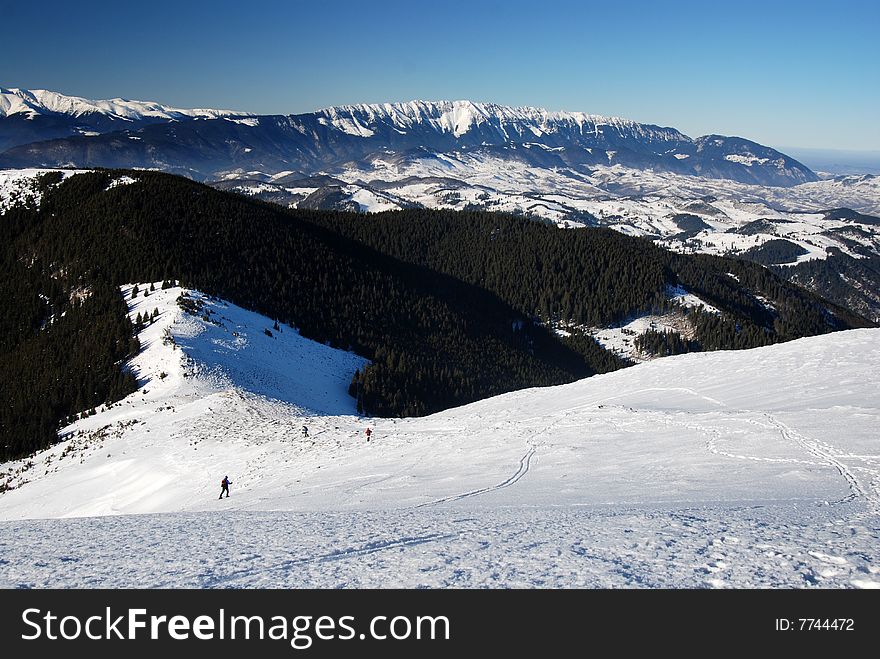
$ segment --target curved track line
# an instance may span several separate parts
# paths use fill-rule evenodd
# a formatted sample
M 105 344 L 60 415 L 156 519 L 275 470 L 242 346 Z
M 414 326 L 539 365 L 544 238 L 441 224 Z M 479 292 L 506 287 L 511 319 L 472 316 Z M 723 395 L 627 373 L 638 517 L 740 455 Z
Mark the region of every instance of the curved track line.
M 781 434 L 784 438 L 797 444 L 809 453 L 823 461 L 826 465 L 834 468 L 846 481 L 852 493 L 839 503 L 859 497 L 863 497 L 874 502 L 872 494 L 865 489 L 850 469 L 830 452 L 831 446 L 809 438 L 794 430 L 768 413 L 765 413 L 765 417 Z
M 440 504 L 452 501 L 456 501 L 503 489 L 514 484 L 527 474 L 530 468 L 530 461 L 535 452 L 535 446 L 530 446 L 528 450 L 520 460 L 519 466 L 516 472 L 510 477 L 498 484 L 474 490 L 464 493 L 450 496 L 438 499 L 415 506 L 417 508 Z

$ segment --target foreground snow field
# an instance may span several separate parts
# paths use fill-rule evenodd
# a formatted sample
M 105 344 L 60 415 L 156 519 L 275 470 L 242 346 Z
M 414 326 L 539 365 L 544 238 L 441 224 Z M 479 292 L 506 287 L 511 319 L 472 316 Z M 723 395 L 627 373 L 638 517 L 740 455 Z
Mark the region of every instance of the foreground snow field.
M 289 327 L 273 328 L 272 321 L 194 292 L 187 294 L 203 306 L 196 316 L 182 312 L 175 302 L 182 290 L 170 288 L 133 301 L 131 315 L 159 310 L 159 317 L 140 334 L 144 349 L 132 364 L 144 387 L 124 401 L 66 428 L 66 441 L 28 460 L 0 465 L 11 488 L 0 499 L 0 586 L 295 587 L 309 586 L 742 587 L 880 587 L 880 408 L 880 330 L 849 331 L 750 351 L 693 354 L 659 360 L 560 387 L 519 391 L 421 419 L 359 419 L 345 390 L 361 358 L 306 340 Z M 233 481 L 231 499 L 216 500 L 224 473 Z M 367 426 L 375 430 L 372 442 L 364 441 Z

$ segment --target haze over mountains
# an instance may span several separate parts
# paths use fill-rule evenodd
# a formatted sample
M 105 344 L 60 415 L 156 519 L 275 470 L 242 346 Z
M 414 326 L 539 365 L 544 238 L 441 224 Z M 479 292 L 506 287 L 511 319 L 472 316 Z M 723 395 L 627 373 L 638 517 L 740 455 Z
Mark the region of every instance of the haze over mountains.
M 859 150 L 825 149 L 794 147 L 777 147 L 781 150 L 789 154 L 805 164 L 815 171 L 835 175 L 856 175 L 863 174 L 880 175 L 880 150 Z

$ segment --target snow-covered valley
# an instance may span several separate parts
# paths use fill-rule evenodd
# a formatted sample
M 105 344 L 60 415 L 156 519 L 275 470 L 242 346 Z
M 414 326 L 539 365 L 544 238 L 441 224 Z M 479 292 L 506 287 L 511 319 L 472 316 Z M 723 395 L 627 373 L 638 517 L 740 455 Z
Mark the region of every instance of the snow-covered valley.
M 294 587 L 382 586 L 671 587 L 880 587 L 880 449 L 877 438 L 880 329 L 840 332 L 749 351 L 701 353 L 663 359 L 559 387 L 519 391 L 419 419 L 367 419 L 357 416 L 346 388 L 363 359 L 304 339 L 292 328 L 196 292 L 187 292 L 189 313 L 180 308 L 178 287 L 144 294 L 144 284 L 130 306 L 131 317 L 158 314 L 139 336 L 143 350 L 130 364 L 142 387 L 129 397 L 64 429 L 62 442 L 25 460 L 0 465 L 0 576 L 1 586 Z M 220 478 L 229 474 L 232 496 L 218 501 Z

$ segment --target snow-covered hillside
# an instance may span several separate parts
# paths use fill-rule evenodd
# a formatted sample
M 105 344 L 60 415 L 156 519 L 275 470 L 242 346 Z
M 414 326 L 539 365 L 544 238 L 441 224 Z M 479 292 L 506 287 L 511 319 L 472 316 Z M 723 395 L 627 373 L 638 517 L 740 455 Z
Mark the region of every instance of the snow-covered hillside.
M 402 159 L 377 157 L 368 164 L 352 164 L 331 173 L 348 183 L 372 186 L 427 207 L 460 209 L 471 205 L 491 210 L 522 213 L 576 225 L 584 212 L 622 231 L 628 223 L 639 235 L 670 236 L 680 233 L 682 229 L 669 220 L 673 215 L 687 213 L 710 219 L 718 217 L 727 221 L 722 231 L 757 219 L 807 215 L 834 208 L 847 207 L 865 213 L 880 214 L 880 176 L 847 176 L 782 189 L 657 171 L 644 171 L 618 165 L 590 167 L 589 171 L 579 172 L 565 168 L 541 168 L 522 163 L 513 163 L 489 156 L 464 153 L 440 157 L 425 156 Z
M 157 317 L 138 334 L 143 349 L 129 366 L 142 384 L 140 391 L 94 416 L 80 420 L 62 432 L 68 439 L 41 457 L 51 468 L 37 481 L 39 466 L 27 468 L 27 460 L 5 469 L 8 487 L 16 488 L 27 482 L 20 492 L 22 505 L 38 504 L 22 515 L 54 516 L 106 514 L 180 509 L 190 506 L 172 481 L 189 490 L 197 479 L 209 474 L 212 464 L 192 459 L 202 439 L 194 428 L 219 432 L 234 441 L 242 429 L 250 426 L 248 444 L 258 437 L 284 439 L 300 432 L 302 421 L 313 415 L 355 414 L 355 404 L 346 392 L 353 373 L 366 362 L 360 357 L 302 338 L 296 330 L 230 304 L 176 287 L 162 290 L 157 282 L 153 293 L 142 283 L 137 299 L 131 300 L 132 286 L 123 289 L 131 308 L 131 318 Z M 36 490 L 55 490 L 55 474 L 71 476 L 84 494 L 73 508 L 62 497 L 52 505 Z M 108 445 L 111 459 L 115 450 L 118 459 L 92 465 L 93 469 L 69 471 L 75 462 Z M 243 462 L 232 462 L 225 467 L 240 474 L 249 458 L 242 455 Z M 102 476 L 110 465 L 114 475 L 111 487 Z M 260 409 L 268 410 L 265 424 L 253 415 Z M 111 438 L 122 439 L 126 446 L 112 442 Z
M 144 349 L 133 365 L 144 386 L 125 400 L 69 427 L 64 442 L 29 459 L 0 466 L 12 488 L 0 497 L 0 586 L 803 586 L 880 587 L 880 447 L 877 439 L 880 329 L 837 333 L 750 351 L 691 354 L 657 361 L 559 387 L 519 391 L 421 419 L 363 419 L 355 415 L 345 389 L 361 358 L 302 339 L 292 328 L 190 291 L 187 314 L 175 302 L 183 291 L 170 289 L 136 297 L 130 314 L 159 315 L 140 335 Z M 232 497 L 218 501 L 219 480 L 227 473 L 232 481 Z M 368 443 L 363 433 L 368 426 L 376 432 Z

